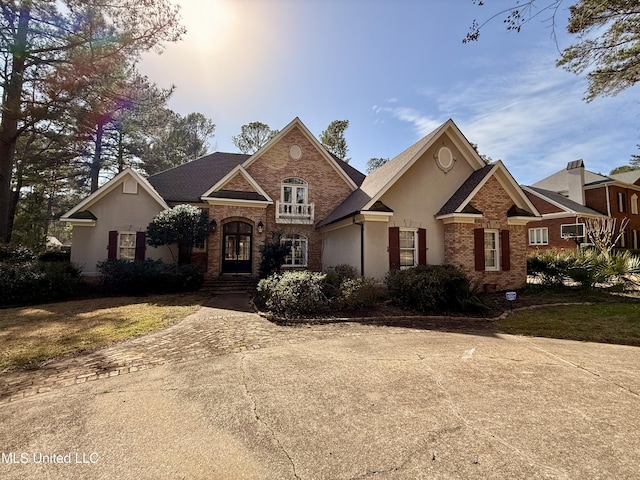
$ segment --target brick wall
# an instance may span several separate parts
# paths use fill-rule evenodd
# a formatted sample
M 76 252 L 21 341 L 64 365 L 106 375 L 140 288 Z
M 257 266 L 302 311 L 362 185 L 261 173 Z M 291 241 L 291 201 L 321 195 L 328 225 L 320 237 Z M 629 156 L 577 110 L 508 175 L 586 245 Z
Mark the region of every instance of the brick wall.
M 537 209 L 539 213 L 543 214 L 558 213 L 563 211 L 562 209 L 543 199 L 532 193 L 525 191 L 525 193 L 529 199 Z
M 498 291 L 522 287 L 526 285 L 526 245 L 525 240 L 526 226 L 508 224 L 507 212 L 514 202 L 496 179 L 492 176 L 470 202 L 474 207 L 483 212 L 483 218 L 472 223 L 453 223 L 444 225 L 445 257 L 445 263 L 450 263 L 458 266 L 470 276 L 473 281 L 479 280 L 483 284 L 495 285 Z M 510 271 L 475 271 L 474 242 L 474 232 L 475 228 L 506 230 L 510 231 Z
M 266 151 L 247 168 L 248 172 L 274 201 L 281 200 L 281 184 L 284 179 L 294 177 L 300 178 L 308 182 L 308 203 L 314 203 L 315 213 L 314 224 L 324 218 L 338 206 L 352 191 L 346 182 L 309 140 L 298 128 L 293 128 L 281 140 Z M 308 238 L 308 269 L 318 271 L 322 269 L 322 235 L 314 229 L 314 225 L 290 224 L 275 223 L 275 204 L 266 209 L 265 234 L 278 229 L 286 234 L 301 234 Z M 294 143 L 302 148 L 302 158 L 298 160 L 290 159 L 289 150 Z
M 255 192 L 255 188 L 244 178 L 244 176 L 238 173 L 234 176 L 226 183 L 222 186 L 221 190 L 229 190 L 247 192 Z
M 547 249 L 566 250 L 575 249 L 577 246 L 575 239 L 563 239 L 561 236 L 561 225 L 579 223 L 585 223 L 585 219 L 571 215 L 567 215 L 566 217 L 550 219 L 544 219 L 538 222 L 532 222 L 527 225 L 525 233 L 525 238 L 528 252 Z M 528 230 L 534 228 L 542 228 L 544 227 L 548 228 L 548 245 L 529 245 Z M 581 240 L 582 243 L 587 240 Z

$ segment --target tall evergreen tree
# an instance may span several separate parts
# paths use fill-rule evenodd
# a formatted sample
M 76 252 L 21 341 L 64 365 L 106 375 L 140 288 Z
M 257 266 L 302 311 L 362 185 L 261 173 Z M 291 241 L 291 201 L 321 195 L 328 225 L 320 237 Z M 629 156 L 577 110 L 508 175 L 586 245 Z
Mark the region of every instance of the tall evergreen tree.
M 162 42 L 178 40 L 185 31 L 179 23 L 178 9 L 166 0 L 115 0 L 106 3 L 98 0 L 77 1 L 73 0 L 17 0 L 0 2 L 0 86 L 2 90 L 2 104 L 0 112 L 0 241 L 8 242 L 11 238 L 12 218 L 11 207 L 12 185 L 18 140 L 31 127 L 39 123 L 54 120 L 87 84 L 96 81 L 109 71 L 112 57 L 119 56 L 135 59 L 141 52 L 161 48 Z

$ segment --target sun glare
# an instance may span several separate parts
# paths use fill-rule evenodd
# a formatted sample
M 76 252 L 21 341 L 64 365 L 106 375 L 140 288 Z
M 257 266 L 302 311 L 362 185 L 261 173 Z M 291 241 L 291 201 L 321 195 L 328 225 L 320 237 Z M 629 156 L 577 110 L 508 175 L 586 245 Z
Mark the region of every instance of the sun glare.
M 238 19 L 237 4 L 232 0 L 208 0 L 204 2 L 200 0 L 180 0 L 181 12 L 187 31 L 185 41 L 197 47 L 195 48 L 208 50 L 222 47 L 231 40 L 234 30 L 238 28 Z

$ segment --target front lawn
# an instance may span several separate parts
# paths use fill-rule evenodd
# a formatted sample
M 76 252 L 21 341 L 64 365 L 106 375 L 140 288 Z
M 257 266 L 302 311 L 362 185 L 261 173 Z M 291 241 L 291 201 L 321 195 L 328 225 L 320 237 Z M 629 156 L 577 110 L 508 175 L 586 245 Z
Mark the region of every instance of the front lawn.
M 172 295 L 141 297 L 118 297 L 81 300 L 6 309 L 0 310 L 0 372 L 14 368 L 34 365 L 45 360 L 86 350 L 92 350 L 128 338 L 160 329 L 183 318 L 196 311 L 206 297 L 200 294 L 178 294 Z
M 551 306 L 518 311 L 496 322 L 497 329 L 506 333 L 523 335 L 596 342 L 640 346 L 640 304 L 639 300 L 631 301 L 625 301 L 620 298 L 620 303 L 601 303 L 586 305 L 571 305 Z M 610 297 L 611 301 L 617 297 Z

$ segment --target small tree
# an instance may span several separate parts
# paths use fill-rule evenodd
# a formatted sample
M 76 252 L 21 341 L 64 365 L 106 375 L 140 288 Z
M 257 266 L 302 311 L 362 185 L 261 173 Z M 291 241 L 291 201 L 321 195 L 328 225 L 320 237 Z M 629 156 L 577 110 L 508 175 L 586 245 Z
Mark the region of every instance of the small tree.
M 259 269 L 259 274 L 261 278 L 265 278 L 274 273 L 280 273 L 281 267 L 285 261 L 286 257 L 291 253 L 291 242 L 282 242 L 282 232 L 278 231 L 271 232 L 271 239 L 265 239 L 263 244 L 258 248 L 261 254 L 261 261 Z
M 616 218 L 589 218 L 585 219 L 585 226 L 587 236 L 594 245 L 596 249 L 607 257 L 615 244 L 623 234 L 629 222 L 629 218 L 625 217 L 621 222 L 618 234 L 615 236 Z
M 147 228 L 147 244 L 156 247 L 164 245 L 168 245 L 175 263 L 176 256 L 171 248 L 172 244 L 178 246 L 178 264 L 190 264 L 193 246 L 196 242 L 201 241 L 208 235 L 208 213 L 194 206 L 182 204 L 158 214 Z

